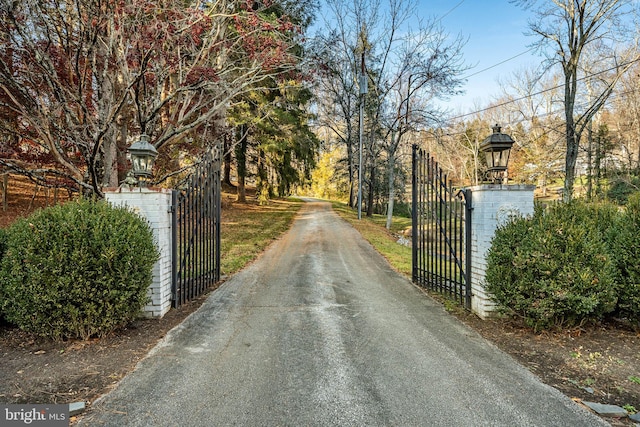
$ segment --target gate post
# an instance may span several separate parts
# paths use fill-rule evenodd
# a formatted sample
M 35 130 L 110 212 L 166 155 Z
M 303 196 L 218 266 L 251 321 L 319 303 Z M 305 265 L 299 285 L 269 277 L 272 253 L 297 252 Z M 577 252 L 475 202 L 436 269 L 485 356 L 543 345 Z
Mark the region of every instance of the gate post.
M 472 309 L 472 298 L 473 294 L 472 281 L 472 265 L 473 260 L 472 251 L 472 241 L 471 239 L 473 227 L 473 198 L 471 189 L 463 189 L 462 191 L 464 195 L 465 209 L 465 236 L 464 240 L 465 246 L 465 254 L 464 258 L 465 262 L 465 266 L 464 270 L 465 274 L 464 280 L 465 286 L 465 296 L 464 294 L 465 308 L 468 310 Z
M 471 201 L 473 212 L 471 228 L 471 283 L 472 291 L 471 310 L 483 319 L 491 317 L 495 304 L 485 289 L 485 274 L 487 263 L 487 255 L 494 235 L 497 228 L 515 217 L 532 215 L 534 211 L 534 185 L 511 185 L 487 184 L 467 188 L 467 192 L 472 194 Z
M 172 245 L 171 232 L 171 190 L 133 187 L 129 188 L 104 189 L 105 200 L 115 206 L 126 206 L 147 220 L 153 232 L 155 242 L 160 253 L 160 258 L 153 267 L 152 283 L 148 291 L 150 301 L 144 308 L 145 314 L 151 317 L 161 317 L 168 312 L 171 307 L 172 266 L 171 249 Z
M 418 245 L 418 233 L 420 232 L 418 229 L 418 205 L 419 201 L 418 192 L 418 160 L 419 150 L 417 145 L 413 143 L 412 150 L 412 280 L 415 284 L 418 279 L 418 253 L 417 249 Z

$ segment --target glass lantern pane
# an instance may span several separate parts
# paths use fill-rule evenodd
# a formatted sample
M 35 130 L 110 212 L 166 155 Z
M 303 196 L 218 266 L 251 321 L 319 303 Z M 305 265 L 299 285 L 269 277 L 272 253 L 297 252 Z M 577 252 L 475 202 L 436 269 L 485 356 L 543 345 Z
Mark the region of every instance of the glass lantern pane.
M 507 168 L 508 161 L 510 152 L 510 150 L 508 149 L 501 152 L 500 161 L 500 166 L 505 169 Z
M 485 152 L 487 165 L 490 169 L 491 168 L 494 166 L 493 158 L 493 154 L 491 151 L 487 151 L 488 152 Z
M 496 161 L 496 166 L 503 167 L 505 166 L 504 157 L 504 151 L 501 151 L 497 153 L 498 155 Z

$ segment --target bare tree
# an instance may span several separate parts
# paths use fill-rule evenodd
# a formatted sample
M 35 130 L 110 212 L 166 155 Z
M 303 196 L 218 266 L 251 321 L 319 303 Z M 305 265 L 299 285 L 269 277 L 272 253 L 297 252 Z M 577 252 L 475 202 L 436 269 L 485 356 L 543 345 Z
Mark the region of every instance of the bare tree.
M 629 0 L 512 0 L 513 3 L 533 11 L 534 17 L 530 24 L 531 32 L 540 38 L 537 44 L 546 56 L 548 67 L 560 65 L 564 78 L 564 94 L 563 98 L 566 136 L 565 177 L 563 198 L 567 201 L 573 197 L 576 167 L 581 136 L 591 119 L 605 104 L 619 79 L 640 57 L 637 50 L 633 51 L 623 48 L 634 37 L 635 29 L 630 26 L 629 16 L 637 6 L 637 2 Z M 590 100 L 580 99 L 585 79 L 591 79 L 599 89 Z M 587 57 L 589 61 L 589 71 L 585 73 Z
M 631 72 L 624 76 L 620 85 L 616 88 L 615 99 L 613 106 L 613 128 L 617 131 L 621 141 L 621 164 L 624 169 L 638 173 L 640 168 L 640 64 L 636 64 Z
M 525 68 L 517 71 L 507 80 L 502 82 L 504 97 L 502 102 L 503 108 L 509 112 L 512 118 L 509 123 L 522 125 L 522 132 L 518 134 L 512 134 L 516 142 L 516 148 L 519 154 L 515 160 L 510 162 L 513 167 L 519 159 L 519 164 L 514 168 L 517 172 L 513 176 L 522 181 L 539 185 L 546 197 L 547 187 L 551 177 L 557 177 L 563 171 L 564 143 L 561 121 L 562 114 L 557 110 L 556 101 L 562 88 L 559 74 L 542 76 L 533 68 Z
M 349 181 L 349 206 L 355 206 L 356 174 L 361 165 L 357 164 L 358 142 L 359 79 L 363 50 L 367 50 L 368 40 L 364 40 L 364 35 L 379 22 L 380 0 L 354 0 L 350 2 L 339 0 L 327 0 L 329 13 L 320 17 L 324 20 L 312 44 L 318 77 L 316 86 L 319 124 L 332 130 L 336 139 L 345 145 L 346 163 Z M 371 58 L 370 51 L 365 53 L 367 61 Z
M 413 0 L 389 0 L 384 6 L 378 0 L 358 0 L 348 4 L 335 0 L 330 0 L 329 4 L 332 11 L 335 25 L 330 32 L 332 39 L 325 38 L 327 46 L 331 46 L 335 55 L 339 54 L 343 61 L 335 74 L 335 79 L 340 78 L 339 84 L 332 87 L 345 89 L 339 99 L 349 101 L 349 106 L 353 106 L 357 95 L 357 85 L 361 58 L 364 57 L 369 90 L 366 99 L 366 127 L 367 177 L 368 191 L 367 214 L 371 212 L 374 202 L 374 190 L 378 187 L 377 178 L 381 174 L 376 171 L 382 157 L 384 161 L 384 173 L 387 179 L 385 192 L 387 200 L 388 228 L 390 223 L 396 191 L 395 180 L 396 169 L 401 165 L 397 160 L 398 149 L 406 139 L 407 133 L 424 129 L 437 122 L 441 114 L 430 101 L 458 92 L 461 82 L 460 75 L 465 70 L 460 54 L 463 41 L 460 37 L 451 38 L 443 31 L 437 19 L 412 20 L 417 14 L 417 3 Z M 353 135 L 349 122 L 356 111 L 343 109 L 342 125 L 349 136 Z
M 457 93 L 461 82 L 460 75 L 465 70 L 459 53 L 463 43 L 460 36 L 451 42 L 436 20 L 421 24 L 417 32 L 410 31 L 402 37 L 385 39 L 384 53 L 390 58 L 388 63 L 383 61 L 376 73 L 379 77 L 373 86 L 378 99 L 377 121 L 388 138 L 383 137 L 383 141 L 390 141 L 384 147 L 387 159 L 388 195 L 386 227 L 390 229 L 396 190 L 395 181 L 396 156 L 406 134 L 412 131 L 426 128 L 440 121 L 441 112 L 429 102 L 434 99 Z M 402 17 L 402 8 L 396 14 Z
M 135 0 L 127 2 L 106 2 L 101 0 L 55 1 L 27 0 L 20 1 L 0 0 L 0 55 L 0 101 L 18 126 L 5 125 L 3 130 L 13 132 L 19 144 L 12 157 L 0 157 L 0 164 L 13 171 L 36 178 L 48 173 L 62 177 L 73 187 L 101 195 L 101 186 L 118 183 L 118 165 L 124 156 L 123 149 L 142 133 L 148 134 L 157 148 L 170 157 L 169 147 L 198 138 L 210 124 L 223 115 L 238 94 L 255 89 L 266 78 L 284 74 L 294 66 L 296 53 L 291 50 L 296 28 L 285 18 L 276 19 L 261 14 L 261 5 L 231 0 L 208 1 L 192 7 L 188 2 Z M 34 160 L 22 155 L 25 147 L 33 147 Z
M 349 184 L 349 206 L 354 206 L 355 192 L 357 132 L 358 89 L 355 76 L 353 58 L 345 53 L 341 37 L 335 32 L 318 38 L 313 44 L 315 61 L 318 65 L 316 90 L 319 96 L 316 97 L 318 121 L 319 125 L 330 130 L 335 138 L 345 147 L 347 175 Z M 341 49 L 335 48 L 342 45 Z

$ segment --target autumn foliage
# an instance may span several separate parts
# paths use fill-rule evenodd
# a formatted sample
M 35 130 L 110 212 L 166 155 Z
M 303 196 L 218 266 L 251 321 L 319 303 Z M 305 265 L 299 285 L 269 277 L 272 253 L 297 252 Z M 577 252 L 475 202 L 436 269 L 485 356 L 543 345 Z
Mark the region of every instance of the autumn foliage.
M 76 190 L 100 194 L 102 186 L 117 185 L 127 171 L 126 148 L 143 133 L 149 134 L 156 147 L 175 157 L 186 143 L 205 146 L 216 132 L 216 120 L 223 119 L 229 106 L 237 96 L 267 78 L 274 78 L 293 69 L 297 63 L 294 50 L 297 28 L 285 14 L 270 13 L 270 2 L 225 1 L 193 3 L 189 2 L 137 0 L 131 1 L 96 0 L 60 1 L 24 0 L 1 5 L 0 14 L 0 168 L 28 176 L 47 185 L 63 186 Z

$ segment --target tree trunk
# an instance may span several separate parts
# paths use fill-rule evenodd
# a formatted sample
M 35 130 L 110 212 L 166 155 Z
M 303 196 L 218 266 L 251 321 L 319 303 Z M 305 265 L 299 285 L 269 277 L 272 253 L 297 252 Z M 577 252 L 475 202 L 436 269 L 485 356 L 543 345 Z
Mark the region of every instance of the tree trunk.
M 563 200 L 566 202 L 570 202 L 573 197 L 575 178 L 575 170 L 578 154 L 579 137 L 571 125 L 571 128 L 567 123 L 567 135 L 566 139 L 567 145 L 565 167 L 565 180 L 563 192 Z
M 394 206 L 395 192 L 395 153 L 389 153 L 388 166 L 388 191 L 389 189 L 387 214 L 386 229 L 390 230 L 392 222 Z
M 260 202 L 262 204 L 267 202 L 270 196 L 268 176 L 266 166 L 266 157 L 263 149 L 258 149 L 257 168 L 257 175 L 256 192 Z
M 355 192 L 355 184 L 353 179 L 352 176 L 350 177 L 349 190 L 349 207 L 354 208 L 355 206 L 354 194 Z M 351 174 L 351 170 L 350 173 Z
M 593 197 L 593 127 L 592 129 L 593 124 L 591 120 L 587 127 L 587 138 L 588 142 L 587 159 L 587 200 L 591 201 Z
M 117 188 L 120 184 L 118 173 L 118 129 L 117 120 L 112 121 L 114 122 L 109 123 L 101 142 L 102 146 L 102 150 L 96 155 L 102 158 L 102 170 L 96 171 L 97 175 L 101 177 L 100 186 L 110 188 Z M 102 117 L 106 118 L 110 116 L 111 109 L 114 104 L 122 85 L 123 77 L 119 71 L 116 71 L 110 76 L 106 69 L 96 76 L 99 87 L 98 114 Z M 98 55 L 106 58 L 110 56 L 111 43 L 113 35 L 113 28 L 109 27 L 105 27 L 101 35 L 104 39 L 105 43 L 98 43 L 97 48 Z M 96 140 L 96 144 L 100 142 Z
M 246 203 L 246 191 L 245 180 L 245 176 L 239 176 L 238 179 L 237 193 L 237 197 L 236 201 L 242 203 Z
M 0 186 L 2 191 L 2 203 L 3 211 L 7 212 L 8 204 L 8 173 L 2 174 L 2 178 L 0 182 Z
M 106 134 L 103 141 L 103 169 L 104 167 L 102 185 L 103 187 L 114 188 L 118 187 L 119 183 L 118 178 L 118 154 L 115 125 L 114 123 Z
M 565 69 L 565 92 L 564 96 L 565 108 L 566 149 L 565 166 L 565 179 L 563 191 L 563 198 L 564 202 L 570 202 L 573 197 L 575 178 L 575 170 L 578 154 L 578 150 L 580 137 L 577 133 L 574 118 L 575 95 L 577 90 L 577 72 L 574 66 L 573 68 Z
M 600 196 L 602 192 L 601 180 L 602 178 L 602 160 L 605 154 L 604 150 L 605 150 L 604 144 L 607 142 L 603 140 L 603 135 L 601 135 L 599 130 L 596 140 L 595 153 L 595 166 L 594 164 L 595 175 L 596 191 L 595 189 L 596 196 Z
M 237 171 L 238 175 L 237 198 L 237 202 L 246 203 L 246 162 L 247 140 L 247 125 L 243 124 L 238 127 L 238 133 L 239 143 L 237 144 L 235 149 L 236 153 Z
M 349 179 L 349 206 L 353 208 L 356 204 L 354 192 L 355 193 L 354 177 L 355 175 L 354 159 L 353 152 L 353 146 L 352 141 L 350 135 L 348 135 L 347 142 L 347 156 Z
M 376 175 L 376 170 L 375 163 L 372 161 L 370 172 L 370 176 L 368 192 L 367 209 L 366 216 L 370 218 L 373 214 L 374 202 L 375 191 Z
M 228 132 L 225 132 L 223 136 L 224 145 L 223 146 L 223 161 L 224 165 L 223 170 L 223 183 L 232 188 L 231 178 L 230 180 L 231 170 L 231 164 L 232 160 L 231 149 L 231 138 Z
M 118 183 L 123 182 L 129 172 L 128 163 L 126 156 L 127 148 L 128 129 L 127 122 L 127 115 L 121 114 L 116 121 L 117 125 L 117 136 L 116 140 L 117 144 L 117 155 Z

